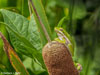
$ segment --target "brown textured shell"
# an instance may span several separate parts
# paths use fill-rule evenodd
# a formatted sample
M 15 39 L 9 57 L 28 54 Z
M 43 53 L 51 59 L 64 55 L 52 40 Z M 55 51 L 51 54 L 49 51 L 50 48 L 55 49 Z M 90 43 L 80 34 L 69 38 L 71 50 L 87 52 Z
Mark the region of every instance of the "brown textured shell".
M 68 50 L 64 44 L 62 43 L 58 43 L 60 42 L 53 41 L 53 42 L 46 44 L 44 48 L 43 49 L 42 55 L 43 55 L 44 62 L 48 70 L 49 74 L 50 75 L 79 75 L 78 71 L 77 70 L 74 65 L 73 60 L 72 62 L 72 58 L 69 52 L 68 51 Z

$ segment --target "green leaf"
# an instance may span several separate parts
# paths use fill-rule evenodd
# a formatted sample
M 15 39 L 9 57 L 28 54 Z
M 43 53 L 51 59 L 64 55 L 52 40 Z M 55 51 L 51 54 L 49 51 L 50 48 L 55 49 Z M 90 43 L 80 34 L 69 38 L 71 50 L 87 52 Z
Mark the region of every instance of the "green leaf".
M 42 72 L 46 72 L 45 71 L 40 65 L 40 64 L 37 63 L 32 59 L 28 57 L 24 57 L 27 58 L 23 61 L 23 65 L 24 64 L 26 68 L 30 69 L 34 74 L 30 74 L 33 75 L 38 75 Z M 27 65 L 27 63 L 28 63 L 28 64 Z
M 31 19 L 29 25 L 28 32 L 29 30 L 28 39 L 30 39 L 30 41 L 34 46 L 37 50 L 42 50 L 42 45 L 41 41 L 42 39 L 40 37 L 38 28 L 33 15 L 32 14 Z
M 45 68 L 44 63 L 42 57 L 42 53 L 40 52 L 42 47 L 41 44 L 39 33 L 37 30 L 36 23 L 35 25 L 34 16 L 30 22 L 24 17 L 20 15 L 13 12 L 12 12 L 2 9 L 1 12 L 2 13 L 4 18 L 4 22 L 6 23 L 6 26 L 10 36 L 11 42 L 14 47 L 18 52 L 23 53 L 23 54 L 28 56 L 34 59 L 34 60 L 38 60 L 40 62 L 41 66 Z
M 40 19 L 44 26 L 50 38 L 51 39 L 52 39 L 51 32 L 47 18 L 45 14 L 45 12 L 43 6 L 41 2 L 41 0 L 32 0 L 36 9 L 38 16 L 39 14 Z M 40 33 L 40 36 L 42 40 L 43 46 L 47 43 L 47 39 L 43 30 L 43 28 L 42 28 L 40 23 L 37 17 L 35 12 L 33 12 L 35 19 L 36 22 Z M 33 11 L 34 11 L 34 10 L 33 9 Z
M 65 17 L 63 17 L 59 22 L 57 26 L 58 27 L 62 27 L 63 24 L 66 19 L 67 21 L 67 16 Z
M 25 16 L 26 17 L 30 16 L 29 15 L 29 13 L 28 9 L 29 11 L 28 6 L 28 0 L 16 0 L 17 2 L 16 1 L 16 6 L 18 9 L 19 11 L 20 9 L 21 14 Z M 15 2 L 15 1 L 14 0 L 14 2 Z
M 0 0 L 0 8 L 2 8 L 3 6 L 3 8 L 7 6 L 7 4 L 8 0 Z
M 80 19 L 84 18 L 87 14 L 86 8 L 83 2 L 81 1 L 83 0 L 77 0 L 75 1 L 71 0 L 73 1 L 68 0 L 62 1 L 64 0 L 56 0 L 58 5 L 64 8 L 65 8 L 64 11 L 66 16 L 67 16 L 71 13 L 69 12 L 73 12 L 72 16 L 74 20 L 76 19 Z M 68 12 L 68 10 L 72 9 L 71 7 L 73 6 L 73 9 L 73 10 Z M 75 4 L 73 4 L 73 3 L 74 3 Z
M 0 37 L 2 38 L 4 45 L 4 49 L 10 61 L 10 62 L 16 71 L 16 72 L 20 72 L 21 75 L 29 75 L 28 71 L 26 70 L 23 64 L 20 59 L 15 52 L 8 42 L 4 36 L 0 33 Z

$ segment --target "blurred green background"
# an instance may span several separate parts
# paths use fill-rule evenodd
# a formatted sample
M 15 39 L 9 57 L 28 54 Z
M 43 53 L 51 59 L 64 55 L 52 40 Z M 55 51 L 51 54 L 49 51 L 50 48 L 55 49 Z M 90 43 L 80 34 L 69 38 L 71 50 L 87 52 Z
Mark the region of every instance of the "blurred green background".
M 80 75 L 100 75 L 100 0 L 41 0 L 44 6 L 45 11 L 51 28 L 52 32 L 54 32 L 54 27 L 57 26 L 58 23 L 61 18 L 65 16 L 69 16 L 69 20 L 64 22 L 63 28 L 67 30 L 70 34 L 74 36 L 76 41 L 76 48 L 75 57 L 77 57 L 79 63 L 82 65 L 83 69 Z M 0 9 L 7 9 L 18 13 L 24 16 L 29 19 L 30 16 L 28 6 L 28 1 L 26 0 L 0 0 Z M 3 44 L 1 38 L 0 40 L 0 72 L 14 72 L 14 70 L 9 62 L 8 58 L 7 57 L 3 50 Z M 32 62 L 33 60 L 27 57 L 20 54 L 18 54 L 23 62 L 26 68 L 27 68 L 31 75 L 46 75 L 48 74 L 44 71 L 39 71 L 41 68 L 36 64 L 33 65 L 37 68 L 36 71 L 32 70 L 32 69 L 31 65 L 33 64 Z M 0 30 L 6 37 L 9 41 L 10 42 L 9 36 L 4 25 L 2 24 L 0 24 Z M 3 21 L 3 18 L 0 12 L 0 21 Z M 32 72 L 33 71 L 35 72 Z

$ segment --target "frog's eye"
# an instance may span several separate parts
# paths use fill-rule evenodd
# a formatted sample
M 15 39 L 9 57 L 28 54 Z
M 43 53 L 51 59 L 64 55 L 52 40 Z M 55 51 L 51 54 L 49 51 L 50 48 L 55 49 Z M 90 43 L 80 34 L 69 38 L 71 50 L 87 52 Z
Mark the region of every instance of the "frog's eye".
M 62 30 L 64 29 L 60 28 L 61 31 L 64 31 Z

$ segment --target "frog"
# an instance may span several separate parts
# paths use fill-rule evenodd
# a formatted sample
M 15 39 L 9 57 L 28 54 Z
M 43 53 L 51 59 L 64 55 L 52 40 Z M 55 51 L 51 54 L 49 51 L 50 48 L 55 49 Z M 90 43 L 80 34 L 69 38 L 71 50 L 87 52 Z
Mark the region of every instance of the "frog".
M 74 56 L 74 48 L 75 44 L 73 39 L 63 28 L 59 27 L 55 27 L 55 32 L 56 32 L 58 36 L 59 37 L 54 39 L 59 42 L 64 43 L 67 48 L 68 49 L 71 56 Z
M 74 57 L 75 46 L 75 42 L 72 36 L 69 36 L 71 35 L 67 32 L 61 27 L 55 27 L 55 29 L 54 29 L 58 36 L 58 38 L 54 38 L 56 39 L 54 40 L 64 44 L 67 48 L 70 55 L 72 56 L 73 60 L 74 60 L 73 56 Z M 78 71 L 81 72 L 82 68 L 81 64 L 77 63 L 79 62 L 74 61 L 74 64 Z

